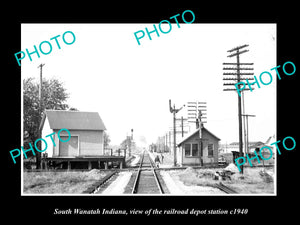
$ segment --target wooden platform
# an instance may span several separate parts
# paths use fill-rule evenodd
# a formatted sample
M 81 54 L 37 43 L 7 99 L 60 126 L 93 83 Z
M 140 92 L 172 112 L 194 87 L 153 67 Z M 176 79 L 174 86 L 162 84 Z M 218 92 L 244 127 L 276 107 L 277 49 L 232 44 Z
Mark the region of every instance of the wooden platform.
M 72 169 L 71 165 L 71 161 L 74 165 L 74 163 L 78 163 L 83 162 L 87 163 L 87 169 L 92 169 L 92 163 L 98 165 L 95 167 L 100 169 L 103 164 L 105 169 L 108 169 L 109 164 L 118 164 L 120 169 L 121 169 L 126 166 L 125 163 L 125 157 L 123 156 L 112 156 L 104 155 L 102 156 L 94 156 L 74 157 L 52 157 L 42 158 L 42 163 L 41 161 L 42 167 L 40 168 L 48 169 L 50 165 L 57 164 L 67 163 L 67 168 L 68 170 Z

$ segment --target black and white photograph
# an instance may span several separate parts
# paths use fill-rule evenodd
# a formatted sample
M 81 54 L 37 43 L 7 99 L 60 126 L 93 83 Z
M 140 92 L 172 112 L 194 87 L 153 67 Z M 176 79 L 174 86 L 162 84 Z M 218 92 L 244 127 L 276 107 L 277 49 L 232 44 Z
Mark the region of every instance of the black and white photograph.
M 276 195 L 276 146 L 271 144 L 276 142 L 276 79 L 274 79 L 276 63 L 276 24 L 194 24 L 181 21 L 180 25 L 168 22 L 157 25 L 149 24 L 21 24 L 22 37 L 21 48 L 25 53 L 21 63 L 22 84 L 23 146 L 26 151 L 32 143 L 35 156 L 31 150 L 22 155 L 22 195 L 229 195 Z M 286 65 L 287 71 L 293 71 L 292 65 Z M 254 73 L 258 80 L 255 84 Z M 39 137 L 44 139 L 35 142 Z
M 269 223 L 280 218 L 291 218 L 297 215 L 298 207 L 292 204 L 297 196 L 298 156 L 296 142 L 298 114 L 297 107 L 297 67 L 296 46 L 297 32 L 295 6 L 289 2 L 266 4 L 247 2 L 234 3 L 200 2 L 193 6 L 180 6 L 174 2 L 165 6 L 151 2 L 128 3 L 122 4 L 114 2 L 113 7 L 97 2 L 48 3 L 36 5 L 26 2 L 26 6 L 17 5 L 8 9 L 4 21 L 7 25 L 3 31 L 4 61 L 5 71 L 2 86 L 2 100 L 4 171 L 3 185 L 5 198 L 3 215 L 9 219 L 20 217 L 23 223 L 61 223 L 65 219 L 69 222 L 99 223 L 108 222 L 136 223 L 145 222 L 162 223 L 165 218 L 169 222 L 202 222 L 241 223 L 247 221 L 251 223 Z

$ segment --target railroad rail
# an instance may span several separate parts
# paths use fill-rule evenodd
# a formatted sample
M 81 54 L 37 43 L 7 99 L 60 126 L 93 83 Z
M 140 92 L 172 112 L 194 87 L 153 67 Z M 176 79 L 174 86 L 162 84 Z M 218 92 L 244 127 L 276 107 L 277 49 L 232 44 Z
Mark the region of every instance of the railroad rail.
M 215 187 L 228 194 L 236 194 L 239 192 L 236 192 L 236 191 L 232 189 L 227 186 L 226 186 L 222 183 L 220 182 L 219 184 L 215 184 Z
M 93 184 L 93 185 L 89 187 L 84 191 L 83 190 L 82 194 L 93 194 L 99 191 L 101 187 L 109 181 L 112 177 L 118 173 L 118 171 L 116 170 L 114 171 L 112 171 L 98 181 Z
M 155 170 L 155 166 L 156 167 L 149 154 L 145 154 L 144 150 L 142 157 L 141 157 L 139 166 L 134 182 L 131 194 L 163 194 L 164 192 L 162 185 Z

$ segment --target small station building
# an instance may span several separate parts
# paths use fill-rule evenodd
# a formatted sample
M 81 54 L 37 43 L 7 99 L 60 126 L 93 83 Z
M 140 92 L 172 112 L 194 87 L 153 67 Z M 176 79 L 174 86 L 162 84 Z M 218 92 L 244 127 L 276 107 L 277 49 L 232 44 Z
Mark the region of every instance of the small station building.
M 220 139 L 202 125 L 202 126 L 197 129 L 179 142 L 178 147 L 177 161 L 180 166 L 193 166 L 218 165 L 218 153 L 219 143 Z
M 42 161 L 42 165 L 46 168 L 50 167 L 66 169 L 78 169 L 107 168 L 109 164 L 118 163 L 121 168 L 124 164 L 125 156 L 110 156 L 104 155 L 104 132 L 106 128 L 101 118 L 97 112 L 68 111 L 62 110 L 45 110 L 40 126 L 42 133 L 42 138 L 54 132 L 53 141 L 47 141 L 48 146 L 46 150 L 43 154 Z M 57 134 L 58 131 L 63 128 L 68 129 L 71 135 L 69 141 L 65 142 L 60 141 Z M 70 136 L 65 130 L 59 133 L 62 140 L 67 140 Z M 45 149 L 44 145 L 41 149 Z

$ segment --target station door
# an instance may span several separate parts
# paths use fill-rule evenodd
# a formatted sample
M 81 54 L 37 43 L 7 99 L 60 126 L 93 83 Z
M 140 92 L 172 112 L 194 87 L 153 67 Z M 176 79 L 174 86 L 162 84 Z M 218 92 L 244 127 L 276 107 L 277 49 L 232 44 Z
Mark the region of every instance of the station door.
M 74 156 L 79 156 L 79 147 L 78 136 L 71 136 L 70 140 L 67 142 L 59 142 L 59 156 L 65 156 L 63 157 Z

